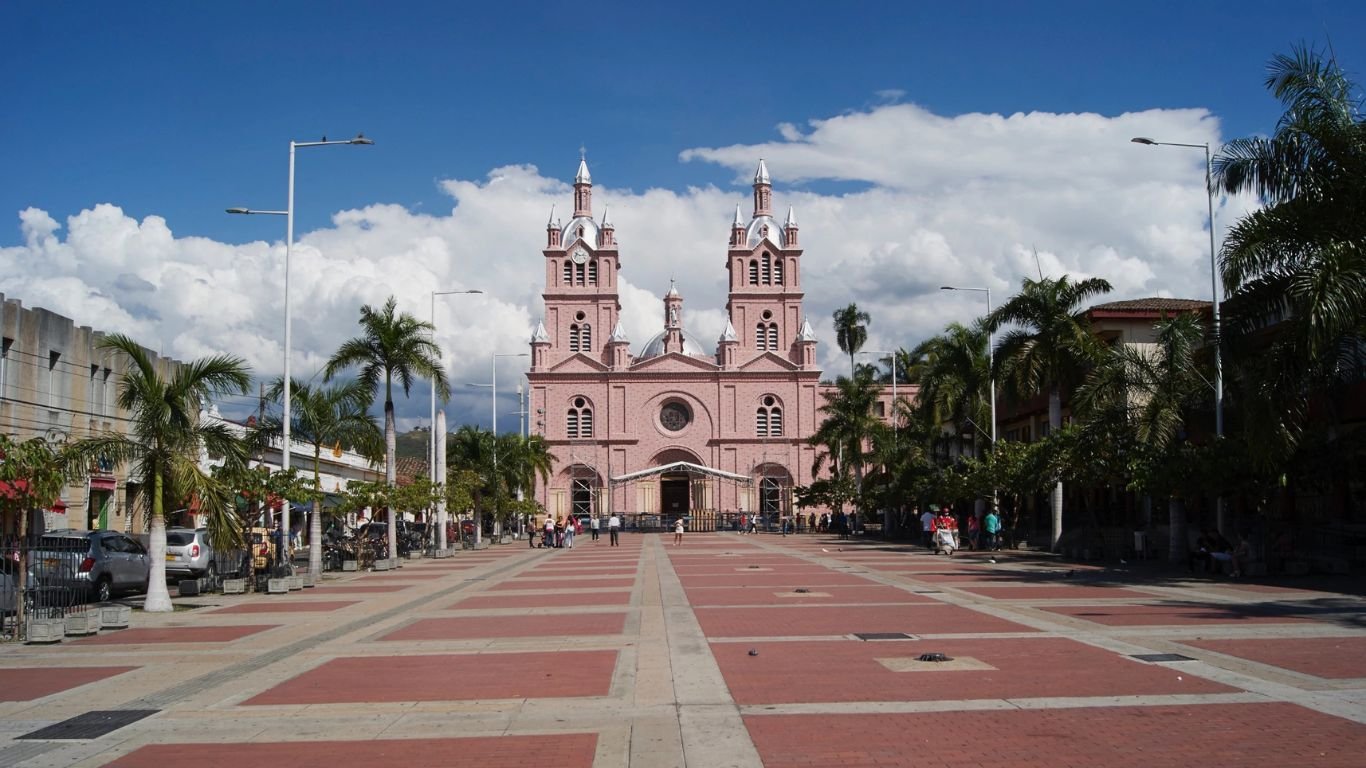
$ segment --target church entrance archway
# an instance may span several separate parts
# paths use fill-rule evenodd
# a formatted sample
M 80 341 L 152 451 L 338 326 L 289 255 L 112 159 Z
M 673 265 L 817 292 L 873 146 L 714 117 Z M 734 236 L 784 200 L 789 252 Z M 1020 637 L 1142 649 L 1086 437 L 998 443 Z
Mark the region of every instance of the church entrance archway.
M 660 480 L 660 503 L 661 511 L 670 521 L 679 516 L 688 514 L 690 507 L 690 487 L 692 480 L 688 474 L 664 474 Z

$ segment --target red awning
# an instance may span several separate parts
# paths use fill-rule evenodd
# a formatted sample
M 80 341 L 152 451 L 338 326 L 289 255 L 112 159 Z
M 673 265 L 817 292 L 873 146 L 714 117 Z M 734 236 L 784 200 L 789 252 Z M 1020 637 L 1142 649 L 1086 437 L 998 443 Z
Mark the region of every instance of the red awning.
M 28 485 L 27 481 L 21 479 L 12 482 L 8 481 L 0 481 L 0 495 L 8 499 L 17 499 L 21 491 L 27 491 Z M 59 498 L 49 507 L 54 511 L 65 511 L 66 507 L 65 503 Z

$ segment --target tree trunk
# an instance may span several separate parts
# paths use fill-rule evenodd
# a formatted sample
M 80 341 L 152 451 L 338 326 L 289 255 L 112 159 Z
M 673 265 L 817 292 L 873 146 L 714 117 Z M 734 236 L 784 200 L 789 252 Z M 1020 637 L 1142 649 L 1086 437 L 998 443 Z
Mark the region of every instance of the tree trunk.
M 1050 547 L 1051 551 L 1057 551 L 1062 533 L 1063 517 L 1063 484 L 1060 479 L 1052 490 L 1051 497 L 1051 520 Z M 1059 388 L 1055 387 L 1049 393 L 1049 414 L 1050 436 L 1054 434 L 1061 429 L 1061 394 Z
M 385 409 L 386 472 L 386 483 L 392 489 L 396 484 L 396 429 L 394 405 L 391 398 L 386 398 Z M 391 503 L 387 508 L 387 533 L 388 555 L 390 560 L 397 559 L 397 518 L 395 510 Z
M 148 551 L 151 561 L 144 607 L 144 612 L 170 612 L 174 610 L 166 583 L 166 529 L 163 502 L 163 478 L 158 470 L 154 475 L 151 502 L 150 530 Z

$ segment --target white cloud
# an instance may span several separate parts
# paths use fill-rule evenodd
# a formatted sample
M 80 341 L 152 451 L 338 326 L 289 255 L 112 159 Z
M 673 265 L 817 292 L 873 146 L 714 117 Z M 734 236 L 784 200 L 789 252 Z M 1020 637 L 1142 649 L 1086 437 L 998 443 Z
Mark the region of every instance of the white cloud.
M 821 361 L 832 374 L 846 372 L 848 361 L 835 345 L 829 317 L 852 300 L 872 314 L 869 349 L 911 346 L 953 320 L 969 320 L 983 308 L 974 295 L 939 292 L 940 284 L 990 286 L 999 302 L 1040 265 L 1046 274 L 1100 275 L 1115 283 L 1114 298 L 1159 295 L 1205 298 L 1210 280 L 1200 151 L 1129 144 L 1135 134 L 1191 143 L 1219 140 L 1217 120 L 1203 110 L 1158 110 L 1108 117 L 1094 114 L 936 115 L 914 104 L 891 103 L 798 126 L 780 124 L 778 141 L 685 150 L 680 159 L 721 164 L 736 172 L 737 186 L 630 191 L 599 174 L 594 210 L 610 204 L 621 247 L 623 324 L 636 349 L 659 330 L 663 316 L 660 298 L 674 278 L 686 300 L 685 322 L 708 348 L 725 325 L 725 240 L 736 203 L 749 210 L 748 183 L 758 157 L 765 157 L 776 184 L 775 207 L 796 206 L 804 248 L 803 281 L 808 315 L 822 340 Z M 300 235 L 292 257 L 294 374 L 307 379 L 339 343 L 355 333 L 359 307 L 397 296 L 400 309 L 428 319 L 432 290 L 482 289 L 486 295 L 438 297 L 435 318 L 455 391 L 452 422 L 488 416 L 488 393 L 463 388 L 463 383 L 488 381 L 491 354 L 522 351 L 542 309 L 544 222 L 552 204 L 567 218 L 573 160 L 548 175 L 525 164 L 494 168 L 484 180 L 452 179 L 440 183 L 454 201 L 449 212 L 422 212 L 381 204 L 335 213 L 331 226 Z M 176 235 L 160 216 L 134 220 L 115 205 L 100 204 L 58 223 L 48 212 L 30 208 L 19 213 L 23 245 L 0 249 L 0 291 L 103 329 L 129 333 L 182 359 L 217 352 L 242 354 L 262 376 L 279 375 L 282 356 L 283 243 L 230 244 Z M 426 389 L 399 406 L 409 424 L 426 420 Z M 1221 230 L 1251 205 L 1237 198 L 1216 210 Z M 499 380 L 509 398 L 521 361 L 502 360 Z M 856 183 L 855 189 L 824 190 L 831 181 Z

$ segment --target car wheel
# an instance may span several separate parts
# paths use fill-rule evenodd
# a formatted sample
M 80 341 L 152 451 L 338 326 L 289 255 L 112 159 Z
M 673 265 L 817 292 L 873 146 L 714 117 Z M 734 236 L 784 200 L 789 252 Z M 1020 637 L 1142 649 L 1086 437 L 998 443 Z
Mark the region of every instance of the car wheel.
M 110 579 L 106 577 L 97 581 L 94 587 L 94 595 L 95 601 L 100 603 L 107 602 L 112 598 L 112 585 Z

